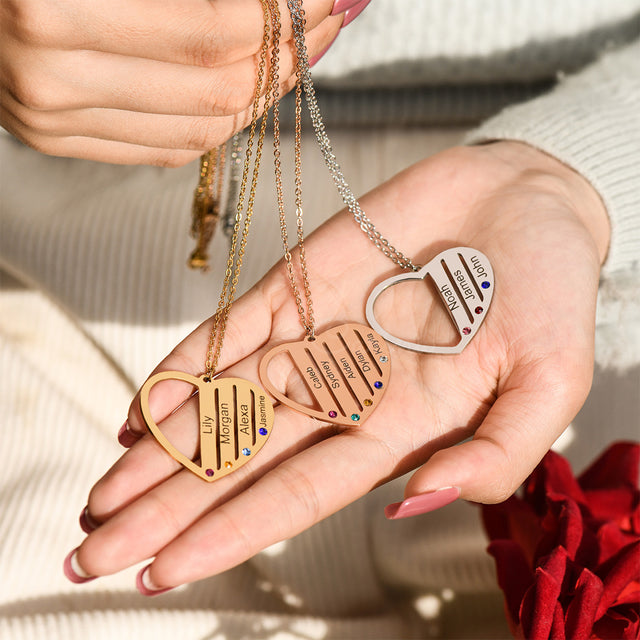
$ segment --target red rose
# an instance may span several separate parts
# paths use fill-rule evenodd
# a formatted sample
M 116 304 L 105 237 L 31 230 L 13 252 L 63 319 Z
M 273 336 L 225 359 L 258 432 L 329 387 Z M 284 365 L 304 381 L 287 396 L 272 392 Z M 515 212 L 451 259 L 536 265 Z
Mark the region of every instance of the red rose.
M 521 497 L 514 496 L 502 504 L 482 506 L 484 526 L 491 541 L 487 551 L 495 558 L 499 584 L 504 593 L 507 618 L 514 636 L 528 640 L 559 639 L 576 640 L 588 638 L 634 640 L 640 637 L 640 494 L 638 483 L 640 443 L 617 443 L 612 445 L 576 480 L 568 462 L 560 455 L 549 452 L 523 485 Z

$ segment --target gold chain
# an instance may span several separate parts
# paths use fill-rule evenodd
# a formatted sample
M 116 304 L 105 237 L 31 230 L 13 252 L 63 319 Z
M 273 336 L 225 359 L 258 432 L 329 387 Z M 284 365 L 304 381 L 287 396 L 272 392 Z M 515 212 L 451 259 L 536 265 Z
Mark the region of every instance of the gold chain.
M 271 62 L 272 73 L 275 79 L 275 86 L 273 100 L 273 139 L 275 175 L 281 236 L 288 275 L 300 319 L 308 338 L 313 339 L 315 335 L 315 325 L 310 286 L 310 280 L 307 267 L 304 242 L 301 169 L 302 164 L 301 153 L 302 76 L 300 66 L 296 63 L 294 152 L 295 156 L 295 194 L 297 237 L 299 251 L 298 256 L 306 304 L 306 310 L 297 284 L 291 251 L 289 246 L 282 180 L 279 108 L 278 78 L 279 56 L 278 47 L 273 48 Z M 281 26 L 279 10 L 277 0 L 270 0 L 274 39 L 280 36 Z
M 240 232 L 251 163 L 252 149 L 259 116 L 260 96 L 266 69 L 270 40 L 274 49 L 278 49 L 278 42 L 275 37 L 271 38 L 270 11 L 269 0 L 261 0 L 264 18 L 263 37 L 253 102 L 251 124 L 246 146 L 246 151 L 233 231 L 230 243 L 230 249 L 221 293 L 210 336 L 205 371 L 207 379 L 216 374 L 228 318 L 234 299 L 245 252 L 248 233 L 253 213 L 259 169 L 267 122 L 269 105 L 275 86 L 273 67 L 269 69 L 264 100 L 264 111 L 260 125 L 256 147 L 253 172 L 249 189 L 249 194 L 242 232 Z
M 210 242 L 213 236 L 220 217 L 220 210 L 226 155 L 226 143 L 204 154 L 200 159 L 200 178 L 193 197 L 191 234 L 196 240 L 196 247 L 189 257 L 188 264 L 190 268 L 205 271 L 209 270 L 209 257 L 207 251 Z
M 308 338 L 313 339 L 315 335 L 315 325 L 304 243 L 301 173 L 301 142 L 302 70 L 298 61 L 296 67 L 294 151 L 295 155 L 295 195 L 298 255 L 306 305 L 304 304 L 297 284 L 292 255 L 289 247 L 282 180 L 279 105 L 279 42 L 281 35 L 280 13 L 277 0 L 261 0 L 264 19 L 263 36 L 253 103 L 251 124 L 246 146 L 245 160 L 238 198 L 235 221 L 230 243 L 230 249 L 221 293 L 210 336 L 205 371 L 207 378 L 214 376 L 217 369 L 229 315 L 234 299 L 245 252 L 249 229 L 253 214 L 257 183 L 270 103 L 273 103 L 273 137 L 275 176 L 281 235 L 289 279 L 300 318 Z M 266 72 L 270 42 L 271 49 L 264 101 L 264 111 L 260 122 L 244 223 L 240 232 L 251 164 L 252 150 L 256 132 L 260 102 L 260 92 Z

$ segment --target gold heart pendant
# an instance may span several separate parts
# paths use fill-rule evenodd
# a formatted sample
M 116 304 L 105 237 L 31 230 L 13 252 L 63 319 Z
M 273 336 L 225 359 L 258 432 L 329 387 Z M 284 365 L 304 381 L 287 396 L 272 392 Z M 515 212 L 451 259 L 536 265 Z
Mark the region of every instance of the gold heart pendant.
M 457 247 L 443 251 L 418 271 L 402 274 L 388 278 L 375 287 L 368 299 L 366 307 L 366 316 L 369 323 L 384 339 L 398 346 L 418 352 L 440 354 L 456 354 L 462 351 L 478 331 L 485 317 L 491 303 L 495 283 L 492 267 L 486 255 L 470 247 Z M 375 314 L 375 301 L 388 288 L 401 282 L 413 280 L 423 280 L 429 276 L 435 284 L 440 298 L 448 311 L 460 337 L 459 342 L 452 346 L 427 345 L 404 340 L 386 331 L 377 320 Z
M 216 480 L 232 472 L 247 463 L 264 445 L 271 432 L 274 420 L 273 406 L 263 389 L 247 380 L 236 378 L 210 378 L 204 375 L 197 377 L 178 371 L 168 371 L 153 375 L 145 382 L 140 393 L 140 404 L 143 418 L 149 430 L 161 446 L 178 462 L 201 478 L 209 482 Z M 149 406 L 149 393 L 152 387 L 163 380 L 180 380 L 196 387 L 199 406 L 199 463 L 191 459 L 172 445 L 152 418 Z
M 390 360 L 388 347 L 382 338 L 368 326 L 350 323 L 335 327 L 311 339 L 307 338 L 298 342 L 282 344 L 270 350 L 261 360 L 259 372 L 262 383 L 266 390 L 281 402 L 297 411 L 324 421 L 346 426 L 353 426 L 363 423 L 377 407 L 387 387 L 390 375 Z M 289 356 L 315 402 L 313 407 L 306 406 L 288 397 L 273 385 L 268 374 L 269 363 L 279 354 L 285 354 Z

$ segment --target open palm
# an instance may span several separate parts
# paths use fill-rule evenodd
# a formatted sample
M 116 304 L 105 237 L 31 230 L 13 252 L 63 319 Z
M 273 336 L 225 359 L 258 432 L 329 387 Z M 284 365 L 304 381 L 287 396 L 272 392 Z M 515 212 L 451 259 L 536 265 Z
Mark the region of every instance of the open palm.
M 346 429 L 315 420 L 282 405 L 276 406 L 273 433 L 259 454 L 241 469 L 209 485 L 181 467 L 148 435 L 141 437 L 94 487 L 88 505 L 92 517 L 101 524 L 84 542 L 76 555 L 79 565 L 92 576 L 112 573 L 154 556 L 148 578 L 159 587 L 170 587 L 225 571 L 275 542 L 294 535 L 355 500 L 379 484 L 422 465 L 408 484 L 407 496 L 457 486 L 465 499 L 488 502 L 503 500 L 514 491 L 577 412 L 588 392 L 592 374 L 595 306 L 599 267 L 607 245 L 606 215 L 595 193 L 579 176 L 543 154 L 518 143 L 501 143 L 484 147 L 453 149 L 417 164 L 365 196 L 360 203 L 382 233 L 419 262 L 425 262 L 445 248 L 462 245 L 477 248 L 490 257 L 497 282 L 492 305 L 476 337 L 459 356 L 425 355 L 391 346 L 391 379 L 379 407 L 364 424 Z M 348 213 L 342 211 L 309 237 L 306 246 L 318 332 L 349 321 L 364 323 L 365 301 L 374 284 L 398 271 L 363 235 Z M 259 383 L 258 368 L 262 356 L 277 343 L 301 339 L 303 334 L 283 264 L 279 264 L 233 306 L 221 360 L 223 374 Z M 447 341 L 448 320 L 439 303 L 430 304 L 424 282 L 390 288 L 381 298 L 378 315 L 383 325 L 417 341 Z M 169 380 L 153 387 L 150 400 L 153 416 L 173 443 L 186 453 L 196 450 L 197 404 L 186 384 Z M 209 319 L 176 348 L 157 368 L 201 375 L 211 327 Z M 288 362 L 273 362 L 269 377 L 290 396 L 296 397 L 305 387 Z M 128 418 L 132 432 L 142 435 L 145 431 L 136 397 Z

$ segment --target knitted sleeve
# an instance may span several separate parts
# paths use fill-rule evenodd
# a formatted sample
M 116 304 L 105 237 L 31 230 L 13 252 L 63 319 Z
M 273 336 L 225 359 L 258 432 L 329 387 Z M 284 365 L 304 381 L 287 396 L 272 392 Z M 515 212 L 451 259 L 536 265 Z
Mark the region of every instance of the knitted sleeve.
M 467 136 L 466 143 L 476 143 L 498 139 L 510 139 L 527 143 L 561 160 L 585 177 L 602 197 L 611 221 L 612 231 L 610 247 L 602 273 L 604 280 L 621 271 L 637 275 L 640 270 L 640 40 L 618 50 L 609 52 L 579 73 L 561 78 L 552 91 L 528 102 L 511 106 L 481 125 Z

